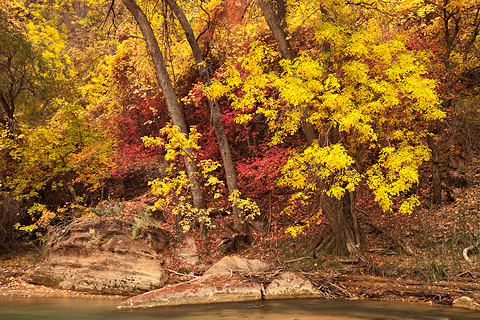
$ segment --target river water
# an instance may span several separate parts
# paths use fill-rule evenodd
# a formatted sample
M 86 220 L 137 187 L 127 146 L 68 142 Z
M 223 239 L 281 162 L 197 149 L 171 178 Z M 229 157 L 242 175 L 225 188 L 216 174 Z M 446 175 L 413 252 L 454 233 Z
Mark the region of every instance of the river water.
M 111 320 L 145 320 L 149 319 L 166 320 L 232 320 L 247 319 L 280 320 L 358 320 L 362 319 L 371 320 L 471 320 L 475 319 L 480 320 L 480 313 L 448 307 L 444 307 L 393 302 L 336 301 L 313 299 L 265 301 L 242 303 L 228 303 L 222 304 L 164 307 L 128 310 L 117 310 L 116 305 L 121 301 L 108 299 L 60 298 L 34 298 L 0 297 L 0 320 Z

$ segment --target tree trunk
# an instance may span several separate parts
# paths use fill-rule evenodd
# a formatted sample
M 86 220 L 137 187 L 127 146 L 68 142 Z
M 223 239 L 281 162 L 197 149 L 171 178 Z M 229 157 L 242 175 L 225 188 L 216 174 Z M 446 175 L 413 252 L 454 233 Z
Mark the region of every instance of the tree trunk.
M 184 134 L 188 137 L 188 127 L 185 120 L 182 108 L 178 102 L 173 86 L 169 77 L 161 51 L 150 24 L 146 16 L 134 0 L 123 0 L 124 4 L 136 20 L 141 30 L 156 70 L 158 79 L 172 120 L 172 124 L 180 128 L 180 132 Z M 190 157 L 192 150 L 187 149 L 184 158 L 186 169 L 191 186 L 190 187 L 195 208 L 206 208 L 206 204 L 197 177 L 197 170 L 196 165 Z
M 439 152 L 434 140 L 433 135 L 437 133 L 438 129 L 439 128 L 431 126 L 429 131 L 432 134 L 427 136 L 427 141 L 428 145 L 431 150 L 431 159 L 432 181 L 432 203 L 436 205 L 441 203 L 441 183 L 439 171 Z
M 273 7 L 273 0 L 257 0 L 262 10 L 265 19 L 276 41 L 283 59 L 293 61 L 295 54 L 288 40 L 286 28 L 287 28 L 286 17 L 286 9 L 284 0 L 276 0 L 277 10 Z M 309 146 L 317 137 L 317 133 L 313 125 L 307 120 L 311 111 L 308 106 L 304 106 L 302 122 L 302 131 Z
M 334 235 L 337 252 L 343 254 L 347 253 L 352 256 L 356 257 L 359 255 L 360 247 L 360 235 L 357 220 L 356 222 L 356 217 L 353 211 L 352 201 L 353 193 L 346 192 L 342 199 L 338 199 L 333 197 L 329 197 L 323 193 L 320 196 L 320 204 L 323 212 L 330 223 Z
M 211 114 L 211 117 L 220 151 L 225 172 L 227 185 L 229 193 L 231 194 L 238 189 L 238 185 L 235 168 L 232 157 L 231 151 L 222 121 L 220 108 L 217 100 L 208 99 L 208 103 Z M 192 28 L 181 7 L 177 4 L 176 0 L 166 0 L 166 2 L 173 12 L 181 24 L 192 51 L 203 85 L 207 88 L 211 83 L 211 79 L 205 64 L 201 50 L 196 39 Z M 240 211 L 236 205 L 233 209 L 234 227 L 235 231 L 239 233 L 248 234 L 248 225 L 245 220 L 244 214 Z
M 358 256 L 361 245 L 360 232 L 356 216 L 353 210 L 352 202 L 354 194 L 346 193 L 342 199 L 332 198 L 320 191 L 320 203 L 321 207 L 332 227 L 339 251 L 347 252 L 353 256 Z M 280 16 L 286 12 L 284 0 L 275 0 L 277 5 L 277 13 L 272 3 L 274 0 L 258 0 L 264 16 L 275 38 L 283 59 L 288 60 L 294 60 L 295 54 L 288 40 L 286 29 L 287 25 L 284 17 Z M 309 146 L 318 136 L 313 124 L 308 121 L 310 110 L 309 106 L 304 106 L 302 125 L 302 131 Z M 338 129 L 334 127 L 330 132 L 329 141 L 334 144 L 340 141 Z M 324 185 L 324 182 L 319 183 Z
M 321 191 L 322 193 L 320 203 L 322 209 L 331 225 L 337 243 L 336 244 L 339 252 L 347 252 L 352 256 L 358 256 L 360 251 L 361 245 L 360 231 L 357 219 L 354 210 L 354 202 L 355 192 L 346 192 L 344 196 L 340 199 L 333 197 L 329 197 Z M 329 133 L 329 141 L 333 144 L 340 142 L 340 136 L 338 127 L 332 127 Z
M 14 99 L 8 99 L 11 101 L 7 101 L 7 100 L 0 92 L 0 106 L 2 115 L 2 119 L 0 123 L 4 124 L 5 128 L 6 128 L 10 138 L 14 138 L 17 136 L 16 131 L 16 121 L 14 117 L 15 105 Z M 12 94 L 11 97 L 13 97 Z
M 293 60 L 295 57 L 293 50 L 287 38 L 286 27 L 287 27 L 285 19 L 279 18 L 279 14 L 276 13 L 272 3 L 273 0 L 257 0 L 260 6 L 265 19 L 276 41 L 280 51 L 283 59 L 288 60 Z M 283 12 L 285 12 L 285 6 L 283 5 Z M 279 7 L 282 7 L 280 4 Z

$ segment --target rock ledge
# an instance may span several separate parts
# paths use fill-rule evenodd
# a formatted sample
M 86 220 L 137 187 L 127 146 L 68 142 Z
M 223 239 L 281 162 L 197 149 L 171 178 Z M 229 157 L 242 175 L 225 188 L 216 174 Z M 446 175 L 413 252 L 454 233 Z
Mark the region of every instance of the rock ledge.
M 132 230 L 133 218 L 113 216 L 105 216 L 83 221 L 79 221 L 70 225 L 59 233 L 52 242 L 48 250 L 45 262 L 38 268 L 30 279 L 30 282 L 68 290 L 84 291 L 105 294 L 130 295 L 144 292 L 162 287 L 168 279 L 168 275 L 163 266 L 169 240 L 169 234 L 161 229 L 151 227 L 143 233 L 141 238 L 132 239 Z

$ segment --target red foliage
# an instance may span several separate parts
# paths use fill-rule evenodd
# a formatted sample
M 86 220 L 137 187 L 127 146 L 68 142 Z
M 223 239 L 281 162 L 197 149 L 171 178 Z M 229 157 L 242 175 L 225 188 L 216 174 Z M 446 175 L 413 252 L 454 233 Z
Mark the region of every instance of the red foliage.
M 256 116 L 253 120 L 246 124 L 240 124 L 234 121 L 241 111 L 233 110 L 227 101 L 221 101 L 222 120 L 234 159 L 237 164 L 237 173 L 242 193 L 255 198 L 259 198 L 273 191 L 280 176 L 280 171 L 288 158 L 288 149 L 277 147 L 268 147 L 270 134 L 260 116 Z M 210 122 L 210 114 L 207 104 L 207 100 L 203 92 L 203 86 L 199 83 L 190 91 L 186 106 L 186 115 L 191 115 L 188 119 L 190 124 L 195 124 L 202 137 L 199 143 L 201 147 L 200 159 L 213 159 L 220 162 L 220 154 L 213 126 Z
M 289 149 L 280 148 L 276 146 L 268 148 L 267 146 L 262 146 L 264 157 L 259 156 L 243 159 L 237 166 L 237 172 L 240 183 L 240 187 L 242 192 L 254 198 L 259 199 L 279 188 L 278 181 L 281 176 L 281 169 L 285 164 L 289 157 Z
M 157 96 L 143 98 L 137 96 L 131 99 L 127 106 L 119 107 L 122 109 L 112 117 L 108 126 L 109 131 L 117 140 L 117 156 L 116 160 L 120 167 L 126 168 L 135 163 L 157 157 L 161 152 L 160 147 L 154 147 L 146 148 L 141 139 L 144 136 L 158 136 L 160 130 L 166 123 L 168 117 L 164 101 L 162 96 L 156 95 Z

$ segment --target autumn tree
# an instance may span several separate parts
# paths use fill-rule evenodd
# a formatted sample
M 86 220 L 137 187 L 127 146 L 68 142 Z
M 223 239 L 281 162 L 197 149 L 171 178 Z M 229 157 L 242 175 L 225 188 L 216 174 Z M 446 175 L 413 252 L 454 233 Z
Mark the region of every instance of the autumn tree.
M 264 17 L 275 39 L 282 57 L 283 59 L 292 61 L 296 56 L 296 55 L 289 41 L 286 6 L 285 0 L 265 1 L 267 0 L 257 0 L 260 6 Z M 301 128 L 306 140 L 310 144 L 317 138 L 317 134 L 314 128 L 310 122 L 306 121 L 309 111 L 308 106 L 304 111 L 304 117 Z
M 219 147 L 225 173 L 228 190 L 231 196 L 238 191 L 238 185 L 236 172 L 230 148 L 223 123 L 219 105 L 217 99 L 208 99 L 208 104 L 211 114 L 211 119 L 214 127 L 217 140 Z M 203 84 L 207 88 L 211 83 L 210 75 L 203 57 L 202 52 L 190 23 L 184 13 L 182 9 L 175 0 L 165 0 L 168 5 L 174 13 L 183 28 L 186 38 L 189 44 Z M 234 224 L 233 229 L 237 232 L 244 235 L 248 234 L 248 225 L 245 220 L 245 216 L 239 208 L 233 205 L 233 216 Z
M 43 21 L 39 12 L 35 6 L 26 8 L 22 2 L 10 0 L 2 2 L 0 6 L 0 120 L 10 139 L 15 139 L 21 132 L 20 127 L 27 125 L 38 125 L 51 116 L 64 100 L 62 94 L 67 92 L 71 74 L 70 61 L 65 51 L 65 42 L 58 30 L 53 27 L 51 21 Z M 2 168 L 0 168 L 0 179 L 4 180 L 7 176 L 11 176 L 15 170 L 15 162 L 9 152 L 16 148 L 18 141 L 12 144 L 8 143 L 0 145 L 0 149 L 2 153 Z
M 237 62 L 231 62 L 217 82 L 208 91 L 212 98 L 224 95 L 230 98 L 234 107 L 244 112 L 237 121 L 249 121 L 254 114 L 262 114 L 274 134 L 271 144 L 281 144 L 287 136 L 297 132 L 305 118 L 305 109 L 309 110 L 306 119 L 320 135 L 309 144 L 296 148 L 284 168 L 281 182 L 295 190 L 292 201 L 302 202 L 314 198 L 331 225 L 339 251 L 358 256 L 360 239 L 355 213 L 355 190 L 364 183 L 372 190 L 375 200 L 384 211 L 395 210 L 403 214 L 409 214 L 419 202 L 418 197 L 408 192 L 419 179 L 418 167 L 431 156 L 425 142 L 428 133 L 426 124 L 444 116 L 439 107 L 439 99 L 435 92 L 436 82 L 426 78 L 426 59 L 421 52 L 408 51 L 401 35 L 384 37 L 384 22 L 376 11 L 370 14 L 357 6 L 334 3 L 325 14 L 317 15 L 315 39 L 323 50 L 302 51 L 295 59 L 278 60 L 278 54 L 268 45 L 258 42 L 252 44 L 249 54 Z M 319 216 L 317 211 L 310 219 L 317 220 Z M 294 207 L 286 208 L 293 214 Z
M 113 142 L 97 130 L 89 120 L 88 111 L 82 105 L 70 103 L 75 97 L 72 81 L 74 74 L 67 44 L 72 20 L 67 12 L 71 4 L 65 1 L 29 2 L 9 0 L 0 2 L 0 105 L 1 121 L 8 131 L 0 133 L 0 203 L 6 216 L 13 212 L 16 221 L 20 218 L 26 222 L 29 218 L 35 223 L 24 230 L 31 231 L 37 227 L 47 228 L 52 219 L 64 219 L 71 212 L 68 204 L 80 205 L 96 201 L 105 180 L 113 170 L 114 166 L 110 159 Z
M 17 142 L 5 135 L 0 136 L 0 146 L 4 147 L 8 146 L 9 154 L 16 162 L 15 170 L 2 182 L 14 198 L 30 204 L 27 209 L 33 223 L 25 226 L 17 225 L 20 229 L 30 232 L 48 229 L 52 219 L 67 219 L 72 209 L 83 204 L 95 202 L 95 195 L 102 192 L 104 180 L 109 177 L 115 166 L 112 160 L 112 149 L 113 141 L 100 132 L 96 130 L 88 123 L 86 113 L 81 106 L 65 105 L 43 124 L 33 127 L 24 126 Z
M 12 134 L 19 131 L 18 118 L 20 112 L 24 120 L 32 119 L 46 111 L 48 104 L 62 86 L 62 82 L 65 78 L 65 66 L 64 61 L 56 61 L 56 55 L 52 54 L 52 50 L 43 46 L 53 39 L 47 36 L 40 41 L 37 26 L 32 23 L 27 24 L 7 18 L 7 12 L 0 10 L 0 105 L 1 115 L 0 122 Z M 17 8 L 22 11 L 20 15 L 25 14 L 25 8 Z
M 15 118 L 16 102 L 20 94 L 27 90 L 29 86 L 33 85 L 31 78 L 35 76 L 35 72 L 36 60 L 34 50 L 25 38 L 19 31 L 13 30 L 13 27 L 9 26 L 4 13 L 0 10 L 0 43 L 1 47 L 0 56 L 0 83 L 1 87 L 0 92 L 0 105 L 2 112 L 1 122 L 6 129 L 13 135 L 16 123 Z
M 178 101 L 164 61 L 163 56 L 154 33 L 146 15 L 134 0 L 123 0 L 124 4 L 136 20 L 143 34 L 154 65 L 157 72 L 157 75 L 173 124 L 179 128 L 181 133 L 188 137 L 188 129 L 181 106 Z M 195 208 L 206 208 L 205 200 L 202 193 L 200 185 L 196 176 L 196 165 L 190 157 L 192 150 L 186 150 L 184 158 L 187 171 L 191 186 L 190 187 Z
M 450 110 L 449 115 L 457 120 L 464 114 L 471 113 L 466 118 L 474 118 L 478 116 L 471 106 L 476 103 L 476 96 L 478 96 L 479 64 L 478 38 L 480 29 L 480 4 L 476 1 L 443 0 L 421 1 L 414 1 L 406 0 L 401 3 L 400 10 L 403 20 L 403 26 L 411 30 L 412 46 L 422 46 L 431 48 L 437 62 L 432 68 L 431 73 L 441 81 L 439 89 L 445 108 Z M 434 141 L 434 134 L 438 134 L 442 131 L 442 127 L 438 122 L 430 125 L 432 134 L 427 139 L 432 152 L 433 202 L 438 205 L 441 201 L 441 184 L 439 171 L 440 153 Z M 457 126 L 469 128 L 468 120 Z M 470 152 L 468 147 L 465 152 Z
M 447 99 L 449 95 L 454 94 L 454 90 L 458 88 L 459 81 L 465 81 L 464 77 L 478 66 L 478 51 L 476 45 L 480 30 L 480 4 L 476 1 L 444 0 L 414 1 L 404 0 L 400 8 L 407 25 L 414 26 L 421 32 L 422 36 L 428 39 L 432 47 L 438 55 L 439 59 L 443 64 L 445 73 L 443 79 L 445 86 L 445 93 Z

